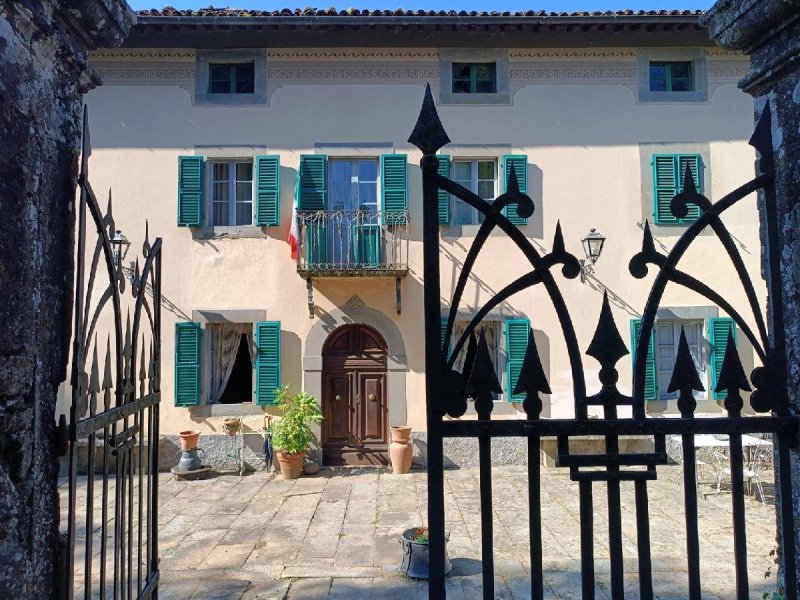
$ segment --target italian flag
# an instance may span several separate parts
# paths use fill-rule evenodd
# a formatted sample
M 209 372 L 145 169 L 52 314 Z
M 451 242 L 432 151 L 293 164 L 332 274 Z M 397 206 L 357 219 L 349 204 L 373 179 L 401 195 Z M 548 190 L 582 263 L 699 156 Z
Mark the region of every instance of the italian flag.
M 291 250 L 291 258 L 296 261 L 297 258 L 298 250 L 299 230 L 297 210 L 298 201 L 296 196 L 295 196 L 291 218 L 291 221 L 288 240 Z

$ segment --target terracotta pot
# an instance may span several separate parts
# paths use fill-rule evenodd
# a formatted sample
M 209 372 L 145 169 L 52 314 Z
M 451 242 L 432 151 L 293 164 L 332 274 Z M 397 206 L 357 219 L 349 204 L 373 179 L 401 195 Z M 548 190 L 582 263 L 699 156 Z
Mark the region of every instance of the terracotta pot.
M 409 472 L 411 466 L 413 451 L 410 441 L 411 426 L 390 427 L 392 440 L 389 450 L 392 467 L 394 474 L 405 474 Z
M 277 451 L 276 454 L 280 467 L 282 475 L 284 479 L 294 479 L 299 478 L 303 468 L 303 460 L 306 455 L 305 451 L 297 453 L 291 454 L 280 451 Z
M 197 448 L 200 432 L 193 430 L 188 430 L 179 432 L 181 450 L 185 451 Z

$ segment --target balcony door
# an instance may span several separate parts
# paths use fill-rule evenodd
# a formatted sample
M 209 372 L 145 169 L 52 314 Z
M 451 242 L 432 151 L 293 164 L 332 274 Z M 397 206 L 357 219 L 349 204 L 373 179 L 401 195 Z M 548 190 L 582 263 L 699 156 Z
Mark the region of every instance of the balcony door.
M 363 325 L 346 325 L 333 332 L 323 348 L 323 384 L 322 405 L 324 416 L 322 429 L 323 462 L 327 465 L 388 465 L 388 408 L 386 388 L 387 368 L 387 346 L 382 336 L 373 328 Z
M 328 240 L 331 262 L 340 267 L 369 265 L 379 260 L 380 250 L 378 175 L 378 159 L 329 159 L 329 179 L 330 183 L 329 206 L 331 213 L 331 221 L 328 226 Z

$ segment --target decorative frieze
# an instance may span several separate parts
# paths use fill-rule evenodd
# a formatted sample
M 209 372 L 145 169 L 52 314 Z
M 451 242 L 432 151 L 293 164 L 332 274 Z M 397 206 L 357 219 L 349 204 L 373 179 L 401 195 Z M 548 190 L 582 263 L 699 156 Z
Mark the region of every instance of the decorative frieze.
M 607 59 L 611 58 L 618 59 L 624 58 L 635 59 L 637 55 L 636 49 L 626 48 L 592 49 L 513 49 L 509 51 L 509 60 L 564 60 L 587 59 Z
M 95 61 L 142 61 L 155 62 L 159 61 L 182 62 L 195 62 L 195 51 L 192 49 L 181 50 L 165 49 L 103 49 L 90 53 L 90 60 Z
M 311 65 L 285 65 L 268 67 L 268 80 L 279 80 L 283 81 L 300 80 L 381 80 L 381 83 L 391 83 L 395 81 L 424 80 L 438 78 L 438 67 L 434 65 L 426 66 L 387 66 L 363 65 L 345 66 L 333 64 L 329 66 Z
M 294 49 L 268 50 L 268 60 L 287 61 L 318 61 L 322 60 L 329 61 L 399 60 L 410 61 L 429 61 L 438 60 L 438 51 L 434 49 L 350 49 L 346 50 L 332 49 Z
M 195 77 L 195 68 L 194 61 L 190 64 L 182 63 L 175 64 L 163 63 L 147 63 L 135 65 L 104 62 L 97 62 L 92 64 L 95 71 L 103 80 L 107 84 L 113 83 L 129 85 L 166 85 L 183 84 L 193 81 Z
M 586 80 L 606 80 L 610 79 L 621 80 L 636 79 L 638 69 L 634 66 L 629 67 L 617 66 L 580 66 L 576 65 L 566 66 L 562 65 L 552 66 L 535 66 L 531 65 L 524 67 L 515 66 L 510 69 L 510 78 L 514 80 L 583 80 L 587 83 L 591 82 Z

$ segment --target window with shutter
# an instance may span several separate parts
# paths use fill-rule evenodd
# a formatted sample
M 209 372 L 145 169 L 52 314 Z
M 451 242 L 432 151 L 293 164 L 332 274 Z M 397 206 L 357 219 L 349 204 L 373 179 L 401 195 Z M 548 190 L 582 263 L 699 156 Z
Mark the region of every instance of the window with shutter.
M 178 322 L 175 326 L 175 355 L 174 400 L 175 406 L 194 406 L 200 404 L 200 389 L 201 331 L 200 324 L 195 322 Z
M 658 397 L 657 367 L 655 357 L 655 331 L 653 331 L 650 337 L 646 363 L 645 376 L 645 386 L 644 399 L 647 401 L 656 400 Z M 631 353 L 634 369 L 635 367 L 635 359 L 642 323 L 640 319 L 631 320 Z
M 274 404 L 274 393 L 281 383 L 281 326 L 279 321 L 260 321 L 255 324 L 256 350 L 255 372 L 256 386 L 256 403 L 260 405 Z
M 323 211 L 328 209 L 328 161 L 326 155 L 301 155 L 298 171 L 295 190 L 297 207 L 299 211 Z M 309 265 L 318 265 L 327 262 L 327 233 L 326 220 L 318 218 L 306 218 L 304 223 L 305 231 L 305 237 L 303 245 L 306 256 L 306 260 Z
M 179 226 L 200 227 L 203 223 L 203 209 L 204 205 L 203 182 L 203 156 L 180 156 L 178 166 L 178 189 L 177 212 L 177 222 Z
M 506 365 L 505 391 L 507 400 L 513 402 L 524 402 L 526 393 L 512 394 L 519 377 L 528 343 L 530 324 L 529 319 L 510 319 L 505 321 L 505 336 L 507 360 Z
M 280 221 L 280 157 L 276 155 L 262 155 L 255 158 L 256 169 L 255 180 L 256 189 L 255 194 L 255 224 L 261 226 L 278 226 Z
M 527 155 L 504 155 L 502 160 L 503 182 L 503 192 L 507 191 L 508 181 L 512 166 L 513 166 L 520 192 L 528 194 L 528 159 Z M 517 215 L 516 205 L 504 208 L 503 213 L 514 225 L 527 225 L 527 218 L 523 218 Z
M 406 154 L 383 154 L 381 158 L 381 190 L 383 222 L 387 225 L 406 225 L 406 213 L 408 206 L 407 161 Z
M 727 397 L 727 389 L 719 392 L 715 391 L 721 370 L 727 344 L 728 337 L 733 336 L 734 344 L 736 344 L 737 336 L 737 330 L 734 320 L 730 318 L 710 318 L 709 323 L 710 360 L 711 372 L 711 384 L 710 388 L 712 397 L 715 400 L 723 399 Z
M 652 156 L 653 184 L 654 220 L 657 225 L 677 225 L 693 223 L 701 214 L 700 208 L 692 203 L 688 205 L 688 215 L 684 218 L 676 218 L 671 211 L 671 202 L 674 197 L 683 190 L 683 181 L 686 168 L 689 167 L 696 187 L 699 193 L 703 194 L 702 160 L 700 155 L 694 154 L 656 154 Z
M 438 192 L 438 213 L 440 225 L 448 225 L 451 219 L 450 206 L 450 193 L 440 189 Z M 438 174 L 443 177 L 450 178 L 450 155 L 437 154 L 438 162 Z

